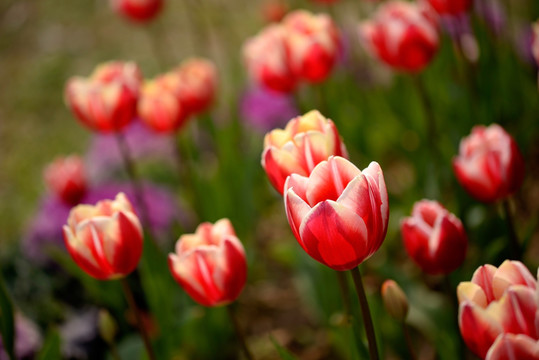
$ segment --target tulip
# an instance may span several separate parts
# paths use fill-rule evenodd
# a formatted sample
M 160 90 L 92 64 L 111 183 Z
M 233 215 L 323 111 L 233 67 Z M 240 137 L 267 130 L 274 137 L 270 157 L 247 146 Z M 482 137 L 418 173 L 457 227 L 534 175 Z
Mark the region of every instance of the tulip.
M 459 155 L 453 159 L 453 167 L 458 181 L 471 196 L 483 202 L 494 202 L 505 198 L 517 191 L 523 181 L 524 173 L 524 161 L 515 141 L 501 126 L 494 124 L 488 127 L 482 126 L 474 126 L 471 134 L 460 142 Z
M 288 93 L 294 90 L 298 81 L 293 73 L 288 61 L 287 54 L 287 49 L 285 41 L 285 32 L 283 27 L 279 25 L 270 25 L 256 36 L 248 40 L 243 47 L 243 54 L 245 62 L 251 78 L 256 82 L 274 91 Z
M 407 72 L 416 73 L 424 69 L 430 62 L 436 53 L 439 47 L 438 22 L 435 13 L 427 6 L 422 3 L 406 2 L 397 0 L 388 2 L 380 6 L 373 19 L 362 23 L 359 27 L 360 38 L 369 52 L 387 65 L 397 70 Z
M 313 83 L 318 83 L 326 79 L 335 64 L 340 47 L 340 35 L 335 25 L 330 17 L 325 14 L 314 15 L 304 10 L 298 10 L 288 14 L 282 22 L 286 36 L 287 51 L 290 67 L 295 76 L 308 82 Z
M 119 193 L 114 200 L 107 200 L 99 201 L 95 206 L 87 205 L 79 205 L 72 209 L 68 217 L 67 224 L 63 226 L 64 241 L 71 256 L 80 268 L 92 277 L 101 280 L 107 280 L 121 278 L 132 272 L 136 267 L 142 254 L 143 238 L 142 227 L 139 220 L 135 214 L 132 205 L 123 193 Z
M 487 353 L 486 358 L 488 360 L 509 360 L 516 359 L 539 360 L 539 342 L 529 337 L 520 334 L 516 335 L 507 333 L 499 335 L 496 340 Z
M 386 280 L 382 285 L 381 291 L 383 303 L 388 313 L 395 319 L 399 321 L 404 322 L 408 314 L 409 307 L 408 300 L 405 293 L 397 283 L 393 280 Z
M 458 218 L 443 207 L 442 205 L 435 201 L 424 200 L 415 203 L 412 212 L 412 216 L 404 219 L 401 223 L 401 231 L 406 251 L 410 256 L 424 272 L 431 274 L 447 274 L 453 271 L 461 265 L 465 258 L 467 247 L 467 237 L 461 222 Z
M 146 22 L 153 19 L 161 10 L 163 6 L 163 0 L 110 0 L 111 7 L 118 13 L 126 18 L 135 22 Z
M 87 189 L 86 178 L 84 170 L 84 165 L 82 159 L 78 156 L 72 155 L 67 157 L 59 157 L 46 167 L 44 171 L 44 178 L 47 185 L 63 202 L 69 205 L 77 205 L 85 194 Z
M 498 337 L 504 334 L 523 335 L 518 339 L 512 337 L 499 340 L 502 344 L 498 343 L 492 351 L 496 355 L 502 353 L 512 345 L 519 349 L 522 344 L 520 338 L 525 337 L 535 342 L 539 341 L 539 330 L 536 326 L 535 320 L 538 316 L 537 281 L 521 262 L 506 260 L 499 268 L 489 265 L 482 266 L 476 270 L 470 282 L 461 282 L 457 288 L 459 303 L 459 325 L 462 337 L 467 345 L 475 354 L 484 360 Z
M 382 244 L 387 231 L 389 212 L 387 192 L 382 171 L 378 163 L 373 162 L 365 169 L 361 171 L 346 159 L 332 155 L 329 159 L 318 164 L 309 176 L 303 176 L 299 174 L 291 174 L 286 180 L 284 199 L 287 217 L 293 233 L 302 248 L 314 259 L 335 270 L 343 271 L 352 269 L 371 256 Z
M 469 11 L 473 3 L 473 0 L 428 0 L 429 4 L 435 9 L 438 14 L 443 15 L 457 16 L 458 15 Z
M 65 100 L 68 106 L 77 118 L 90 129 L 103 132 L 119 131 L 129 124 L 135 116 L 141 76 L 140 71 L 136 65 L 131 63 L 110 62 L 97 68 L 89 78 L 75 77 L 68 80 L 65 91 Z
M 185 124 L 188 115 L 183 106 L 181 106 L 175 95 L 171 91 L 156 80 L 153 80 L 148 82 L 143 86 L 138 104 L 138 113 L 142 121 L 152 129 L 157 132 L 168 133 L 173 132 Z
M 276 129 L 266 134 L 264 141 L 264 148 L 261 162 L 271 183 L 278 192 L 282 194 L 284 184 L 288 176 L 294 173 L 304 176 L 309 176 L 317 164 L 327 159 L 332 155 L 347 157 L 346 149 L 333 122 L 325 117 L 317 111 L 313 110 L 304 115 L 290 120 L 284 129 Z
M 204 306 L 216 306 L 225 305 L 232 302 L 239 296 L 246 282 L 247 267 L 244 249 L 242 244 L 236 236 L 232 225 L 228 219 L 221 219 L 214 224 L 208 223 L 203 223 L 198 226 L 194 234 L 185 234 L 180 237 L 175 246 L 175 253 L 169 254 L 168 259 L 169 268 L 174 278 L 193 300 Z

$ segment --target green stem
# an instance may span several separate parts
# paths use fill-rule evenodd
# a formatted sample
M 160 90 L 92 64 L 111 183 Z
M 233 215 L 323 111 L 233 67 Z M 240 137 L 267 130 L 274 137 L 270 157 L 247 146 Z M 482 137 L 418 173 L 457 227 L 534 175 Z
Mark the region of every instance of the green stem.
M 511 254 L 515 260 L 521 259 L 522 255 L 522 249 L 514 226 L 514 222 L 510 207 L 509 199 L 504 199 L 502 203 L 508 228 L 508 232 L 510 247 Z
M 249 349 L 246 342 L 244 334 L 240 326 L 237 318 L 233 309 L 232 310 L 232 305 L 227 305 L 226 308 L 232 323 L 233 323 L 234 329 L 243 352 L 245 356 L 248 360 L 254 360 L 254 358 Z
M 135 316 L 138 329 L 141 336 L 143 340 L 146 351 L 150 360 L 156 360 L 154 352 L 141 316 L 140 311 L 136 304 L 134 297 L 129 284 L 126 278 L 121 279 L 122 288 L 126 298 L 129 307 Z
M 350 270 L 355 286 L 358 296 L 360 304 L 363 320 L 368 342 L 369 354 L 371 360 L 378 360 L 379 357 L 375 334 L 371 315 L 368 304 L 363 284 L 361 275 L 358 266 Z

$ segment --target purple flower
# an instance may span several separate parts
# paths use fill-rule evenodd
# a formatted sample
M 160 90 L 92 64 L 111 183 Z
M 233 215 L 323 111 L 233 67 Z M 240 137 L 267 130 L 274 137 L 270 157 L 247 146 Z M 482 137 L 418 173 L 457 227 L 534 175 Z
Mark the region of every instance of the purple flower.
M 134 160 L 144 159 L 159 160 L 170 163 L 173 162 L 175 152 L 174 145 L 174 139 L 170 136 L 153 132 L 145 126 L 138 120 L 135 120 L 127 127 L 123 131 L 130 152 Z M 109 178 L 111 173 L 118 169 L 123 169 L 124 165 L 116 136 L 113 134 L 96 134 L 94 137 L 86 156 L 86 171 L 93 180 L 100 179 Z
M 19 313 L 15 313 L 15 354 L 17 359 L 27 358 L 31 357 L 41 348 L 42 338 L 38 328 L 33 322 Z M 0 339 L 0 360 L 8 360 L 8 357 L 4 350 Z
M 68 358 L 87 359 L 89 351 L 98 335 L 98 311 L 94 308 L 89 308 L 76 313 L 71 314 L 65 322 L 60 327 L 60 333 L 62 340 L 62 353 L 64 357 Z
M 266 132 L 276 127 L 283 127 L 287 121 L 300 114 L 291 96 L 278 93 L 259 87 L 248 89 L 243 96 L 240 106 L 241 117 L 251 125 L 262 132 Z
M 506 18 L 507 18 L 505 10 L 501 4 L 499 0 L 475 0 L 475 10 L 479 16 L 483 18 L 492 31 L 497 35 L 500 35 L 504 29 L 506 25 Z
M 46 250 L 48 246 L 57 246 L 65 249 L 63 240 L 62 227 L 66 222 L 71 208 L 58 198 L 48 194 L 42 200 L 34 219 L 30 223 L 29 230 L 22 242 L 23 251 L 29 258 L 39 262 L 46 262 L 48 258 Z M 147 183 L 143 185 L 144 201 L 148 210 L 150 226 L 153 234 L 160 240 L 166 239 L 171 226 L 176 222 L 184 226 L 189 226 L 190 218 L 185 212 L 180 210 L 172 193 L 164 188 Z M 137 214 L 141 215 L 143 211 L 136 197 L 131 184 L 121 183 L 112 183 L 89 188 L 87 193 L 80 202 L 84 204 L 95 204 L 98 200 L 114 198 L 118 192 L 124 192 L 134 206 Z

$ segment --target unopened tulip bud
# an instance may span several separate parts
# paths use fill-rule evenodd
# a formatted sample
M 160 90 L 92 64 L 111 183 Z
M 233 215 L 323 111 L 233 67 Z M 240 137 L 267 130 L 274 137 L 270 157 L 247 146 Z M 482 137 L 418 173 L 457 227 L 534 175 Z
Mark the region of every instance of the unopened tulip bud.
M 401 322 L 404 322 L 407 316 L 409 308 L 408 300 L 406 295 L 398 284 L 393 280 L 386 280 L 382 285 L 381 292 L 384 306 L 389 314 L 395 319 Z
M 98 317 L 98 327 L 100 336 L 109 344 L 114 344 L 114 339 L 117 333 L 118 329 L 117 323 L 108 311 L 104 309 L 100 309 Z

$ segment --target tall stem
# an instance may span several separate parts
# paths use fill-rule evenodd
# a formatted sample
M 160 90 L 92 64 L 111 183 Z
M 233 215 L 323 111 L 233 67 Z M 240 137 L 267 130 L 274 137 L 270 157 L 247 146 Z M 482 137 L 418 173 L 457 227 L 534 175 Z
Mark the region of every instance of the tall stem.
M 240 326 L 234 311 L 232 308 L 232 305 L 227 305 L 226 308 L 230 318 L 235 330 L 238 340 L 246 358 L 249 360 L 254 360 L 254 358 L 251 353 L 248 347 L 242 330 Z
M 511 255 L 517 260 L 521 259 L 522 255 L 522 250 L 514 225 L 513 217 L 511 211 L 510 206 L 509 199 L 504 199 L 502 203 L 504 211 L 508 229 Z
M 126 278 L 121 279 L 122 288 L 129 306 L 129 307 L 134 314 L 136 319 L 138 329 L 141 336 L 143 340 L 146 351 L 150 360 L 156 360 L 156 358 L 143 322 L 142 317 L 138 308 L 135 302 L 134 297 L 129 284 Z
M 368 304 L 360 272 L 358 266 L 350 270 L 355 285 L 356 291 L 358 295 L 365 329 L 367 337 L 370 357 L 371 360 L 378 360 L 379 357 L 375 334 L 371 315 Z
M 428 140 L 427 139 L 431 152 L 432 150 L 437 157 L 438 151 L 436 146 L 438 138 L 436 123 L 433 107 L 429 97 L 425 86 L 422 80 L 419 75 L 412 76 L 412 78 L 419 95 L 425 115 L 427 132 Z

